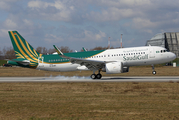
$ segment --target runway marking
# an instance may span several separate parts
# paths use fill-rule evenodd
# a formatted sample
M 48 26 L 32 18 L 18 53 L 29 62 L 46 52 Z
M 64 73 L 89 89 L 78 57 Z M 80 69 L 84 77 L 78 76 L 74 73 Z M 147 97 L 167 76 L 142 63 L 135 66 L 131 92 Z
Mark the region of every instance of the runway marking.
M 76 78 L 70 77 L 70 79 L 64 79 L 53 77 L 0 77 L 0 82 L 167 82 L 171 81 L 175 82 L 179 82 L 179 76 L 159 76 L 151 77 L 145 76 L 135 77 L 122 76 L 118 77 L 104 77 L 101 79 L 93 79 L 95 80 L 88 78 L 90 79 L 86 79 L 86 76 L 85 79 L 81 78 L 79 79 L 75 77 Z

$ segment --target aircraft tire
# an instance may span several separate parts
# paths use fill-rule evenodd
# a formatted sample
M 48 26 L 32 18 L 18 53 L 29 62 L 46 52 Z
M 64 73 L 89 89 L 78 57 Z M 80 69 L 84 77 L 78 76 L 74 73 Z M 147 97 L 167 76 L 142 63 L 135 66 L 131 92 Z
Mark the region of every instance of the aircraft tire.
M 101 74 L 97 74 L 96 77 L 97 79 L 101 79 L 102 75 Z
M 96 79 L 97 74 L 96 76 L 96 74 L 92 74 L 91 77 L 92 79 Z
M 152 74 L 155 75 L 156 73 L 156 71 L 152 71 Z

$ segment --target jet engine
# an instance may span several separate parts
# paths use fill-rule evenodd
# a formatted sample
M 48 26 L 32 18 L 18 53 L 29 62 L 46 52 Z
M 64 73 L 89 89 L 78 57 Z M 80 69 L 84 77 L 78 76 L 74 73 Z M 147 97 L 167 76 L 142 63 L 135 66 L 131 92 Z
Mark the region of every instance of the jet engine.
M 106 74 L 115 74 L 120 73 L 129 72 L 129 67 L 123 67 L 123 63 L 121 62 L 113 62 L 109 63 L 106 63 L 105 68 L 102 69 L 103 72 L 106 72 Z

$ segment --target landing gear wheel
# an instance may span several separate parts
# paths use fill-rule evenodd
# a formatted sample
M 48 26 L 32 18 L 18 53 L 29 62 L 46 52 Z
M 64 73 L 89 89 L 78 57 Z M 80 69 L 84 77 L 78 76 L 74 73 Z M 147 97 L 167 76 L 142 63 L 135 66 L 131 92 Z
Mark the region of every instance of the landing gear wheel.
M 91 77 L 92 79 L 96 79 L 97 75 L 96 74 L 92 74 Z
M 152 74 L 155 75 L 156 73 L 156 71 L 153 71 Z
M 153 69 L 152 74 L 155 75 L 156 73 L 153 63 L 151 66 L 152 66 L 152 71 Z
M 101 74 L 97 74 L 96 77 L 97 79 L 101 79 L 102 75 Z

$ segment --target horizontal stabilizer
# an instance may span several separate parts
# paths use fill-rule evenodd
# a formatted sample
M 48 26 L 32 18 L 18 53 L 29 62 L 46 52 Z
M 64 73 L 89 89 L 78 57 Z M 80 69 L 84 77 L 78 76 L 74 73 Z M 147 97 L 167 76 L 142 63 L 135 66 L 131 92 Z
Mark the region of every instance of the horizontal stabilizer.
M 30 61 L 28 60 L 22 59 L 24 60 L 14 59 L 12 60 L 8 60 L 8 62 L 6 63 L 11 64 L 11 62 L 15 62 L 22 65 L 30 65 Z

